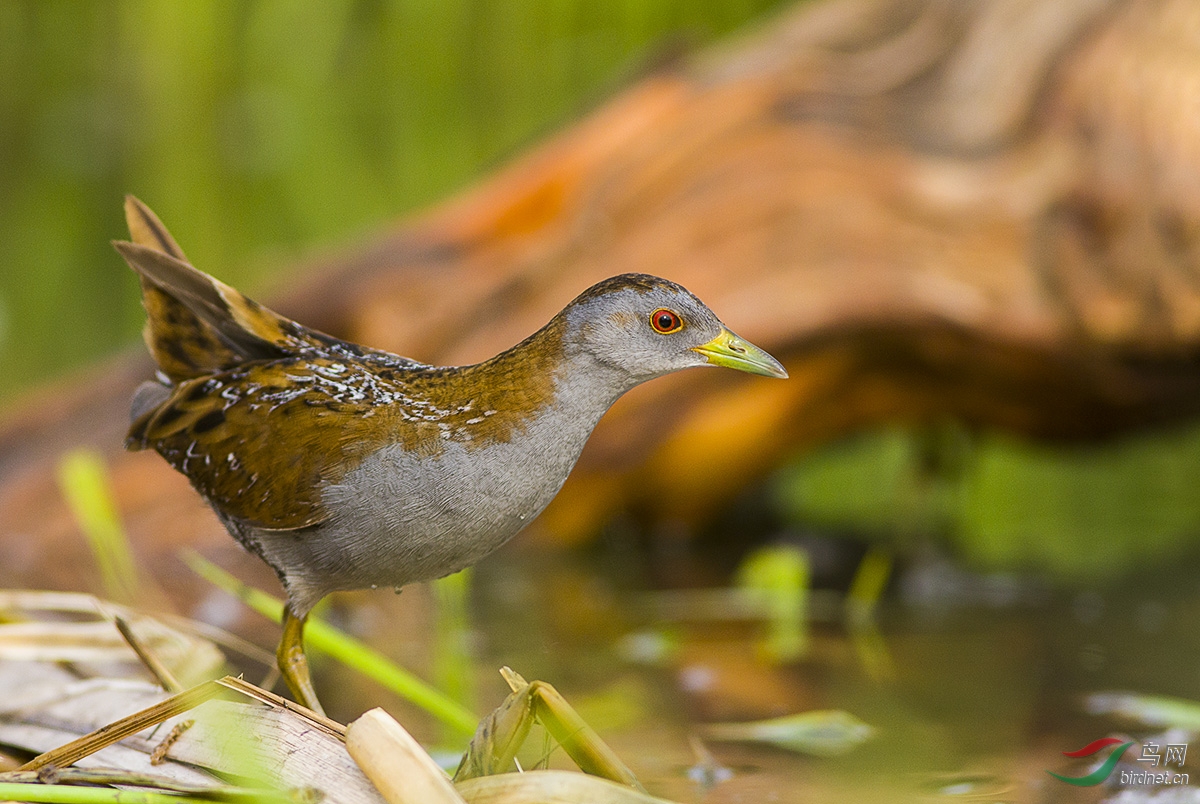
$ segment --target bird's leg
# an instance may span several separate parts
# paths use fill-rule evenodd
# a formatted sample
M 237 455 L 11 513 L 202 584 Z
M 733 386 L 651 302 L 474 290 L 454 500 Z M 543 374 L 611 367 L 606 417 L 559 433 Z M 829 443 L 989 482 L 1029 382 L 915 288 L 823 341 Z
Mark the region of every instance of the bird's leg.
M 285 605 L 282 622 L 282 636 L 277 651 L 277 662 L 282 675 L 287 685 L 298 702 L 315 712 L 323 715 L 324 711 L 318 699 L 313 686 L 303 645 L 303 631 L 307 616 L 299 617 L 294 614 L 289 606 Z

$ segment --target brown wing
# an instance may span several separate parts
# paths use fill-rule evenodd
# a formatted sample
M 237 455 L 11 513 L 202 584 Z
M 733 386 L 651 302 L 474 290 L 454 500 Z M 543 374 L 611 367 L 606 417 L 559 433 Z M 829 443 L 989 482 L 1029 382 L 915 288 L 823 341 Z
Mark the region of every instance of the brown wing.
M 133 423 L 126 443 L 130 449 L 154 448 L 221 512 L 247 524 L 266 529 L 297 529 L 317 524 L 326 518 L 318 493 L 322 481 L 335 481 L 379 445 L 372 435 L 376 412 L 387 394 L 395 395 L 398 389 L 378 374 L 347 361 L 290 359 L 241 366 L 237 369 L 180 383 L 165 402 Z
M 187 263 L 184 253 L 154 213 L 132 196 L 126 198 L 126 218 L 134 241 L 113 243 L 140 278 L 148 318 L 144 334 L 151 353 L 171 384 L 145 383 L 133 402 L 133 421 L 125 443 L 129 449 L 155 449 L 224 515 L 263 529 L 296 529 L 319 523 L 325 516 L 319 501 L 319 484 L 354 466 L 375 442 L 361 431 L 380 406 L 397 398 L 397 387 L 388 380 L 397 369 L 424 368 L 416 361 L 352 344 L 307 328 L 272 311 Z

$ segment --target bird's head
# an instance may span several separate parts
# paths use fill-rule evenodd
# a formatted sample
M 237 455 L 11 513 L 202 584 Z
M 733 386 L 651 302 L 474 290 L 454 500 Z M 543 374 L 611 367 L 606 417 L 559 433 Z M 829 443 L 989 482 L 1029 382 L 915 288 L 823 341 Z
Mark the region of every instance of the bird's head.
M 585 291 L 564 310 L 567 327 L 564 340 L 570 348 L 622 373 L 635 383 L 693 366 L 716 365 L 771 377 L 787 378 L 787 371 L 772 356 L 730 331 L 704 303 L 682 286 L 661 278 L 640 274 L 624 274 L 603 281 Z

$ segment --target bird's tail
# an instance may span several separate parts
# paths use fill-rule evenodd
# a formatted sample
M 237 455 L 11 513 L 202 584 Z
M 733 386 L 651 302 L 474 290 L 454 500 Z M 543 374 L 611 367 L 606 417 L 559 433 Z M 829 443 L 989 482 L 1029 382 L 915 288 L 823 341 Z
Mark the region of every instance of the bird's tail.
M 159 368 L 172 383 L 218 372 L 248 361 L 278 358 L 298 348 L 305 339 L 303 328 L 190 265 L 183 252 L 155 214 L 134 196 L 127 196 L 125 206 L 126 217 L 133 242 L 115 241 L 115 248 L 139 276 L 147 321 L 142 335 Z

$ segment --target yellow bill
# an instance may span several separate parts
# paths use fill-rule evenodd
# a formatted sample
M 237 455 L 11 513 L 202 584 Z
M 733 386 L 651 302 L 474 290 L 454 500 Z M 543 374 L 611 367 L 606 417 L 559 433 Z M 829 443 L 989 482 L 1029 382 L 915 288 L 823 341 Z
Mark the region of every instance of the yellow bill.
M 779 378 L 788 378 L 788 373 L 778 361 L 765 351 L 743 339 L 727 329 L 723 329 L 719 335 L 709 342 L 692 349 L 706 358 L 710 364 L 734 369 L 754 374 Z

